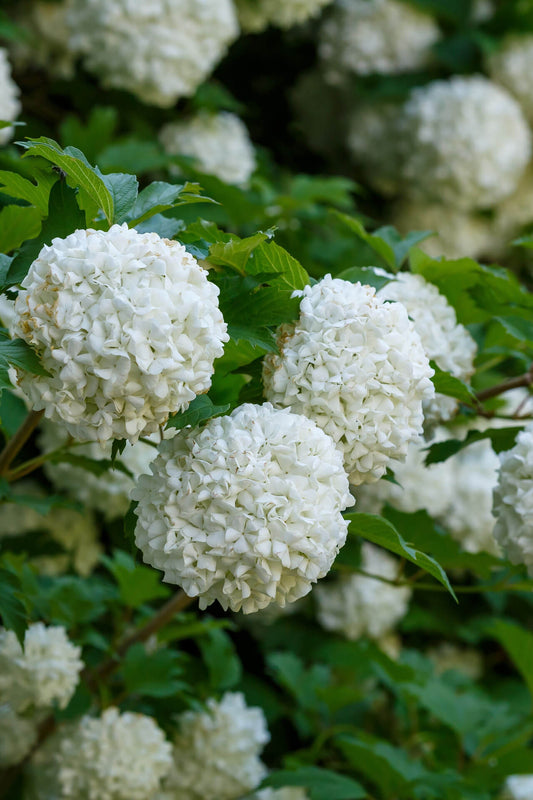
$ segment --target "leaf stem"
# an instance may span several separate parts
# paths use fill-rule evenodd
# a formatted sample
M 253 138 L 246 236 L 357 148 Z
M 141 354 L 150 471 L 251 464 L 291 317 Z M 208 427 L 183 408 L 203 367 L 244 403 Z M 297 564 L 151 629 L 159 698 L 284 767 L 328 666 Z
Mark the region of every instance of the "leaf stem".
M 44 415 L 44 411 L 31 411 L 23 423 L 10 440 L 6 444 L 3 450 L 0 454 L 0 476 L 4 476 L 8 471 L 11 464 L 30 437 Z

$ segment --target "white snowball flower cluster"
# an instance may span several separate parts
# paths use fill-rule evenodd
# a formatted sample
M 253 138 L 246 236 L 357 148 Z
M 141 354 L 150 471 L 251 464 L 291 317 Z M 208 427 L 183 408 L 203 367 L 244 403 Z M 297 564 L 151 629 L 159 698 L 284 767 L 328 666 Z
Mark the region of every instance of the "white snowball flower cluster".
M 0 295 L 0 326 L 5 328 L 10 332 L 17 318 L 17 316 L 15 312 L 14 301 L 9 298 L 5 295 Z
M 530 800 L 533 796 L 533 775 L 514 775 L 507 778 L 504 788 L 504 796 L 505 800 Z
M 57 779 L 60 789 L 59 798 L 92 798 L 100 800 L 151 800 L 160 787 L 162 779 L 169 773 L 172 765 L 172 747 L 154 719 L 143 714 L 129 712 L 121 713 L 116 707 L 109 707 L 97 718 L 86 716 L 60 738 L 56 755 Z
M 193 398 L 210 387 L 214 360 L 223 354 L 222 343 L 228 340 L 225 324 L 218 306 L 218 288 L 207 280 L 207 274 L 180 243 L 159 238 L 156 233 L 139 233 L 125 225 L 113 225 L 108 231 L 80 230 L 43 248 L 31 267 L 14 304 L 18 315 L 15 332 L 35 348 L 50 376 L 21 375 L 20 385 L 36 410 L 45 409 L 45 416 L 59 422 L 75 439 L 106 441 L 113 438 L 137 441 L 140 436 L 156 432 L 172 412 L 185 410 Z
M 392 102 L 358 104 L 350 115 L 347 139 L 347 146 L 354 160 L 362 170 L 369 184 L 379 192 L 387 196 L 396 194 L 401 189 L 401 168 L 402 162 L 401 141 L 398 134 L 401 114 L 401 105 Z
M 47 477 L 55 487 L 82 503 L 88 508 L 96 509 L 103 513 L 107 519 L 113 519 L 126 513 L 130 504 L 129 495 L 134 486 L 135 480 L 142 474 L 148 472 L 150 462 L 158 455 L 155 447 L 147 443 L 139 441 L 132 445 L 128 442 L 117 461 L 123 464 L 132 476 L 116 468 L 108 470 L 100 476 L 95 475 L 84 469 L 67 463 L 57 463 L 45 462 L 43 468 Z M 50 452 L 66 444 L 68 437 L 63 429 L 55 423 L 46 421 L 42 424 L 38 442 L 40 449 L 45 453 Z M 112 443 L 91 443 L 74 448 L 73 454 L 99 461 L 110 459 L 112 454 Z
M 377 297 L 374 288 L 328 277 L 294 295 L 302 297 L 298 323 L 281 327 L 278 336 L 280 355 L 270 354 L 264 359 L 263 376 L 266 397 L 277 406 L 285 406 L 312 419 L 332 438 L 343 453 L 346 469 L 353 485 L 379 479 L 393 462 L 404 459 L 410 442 L 419 439 L 423 423 L 422 402 L 431 400 L 435 392 L 430 379 L 433 373 L 423 347 L 405 308 L 399 303 L 388 303 Z
M 245 125 L 235 114 L 228 112 L 213 113 L 203 110 L 186 121 L 169 123 L 160 131 L 160 139 L 166 152 L 173 155 L 183 155 L 195 158 L 195 164 L 200 171 L 214 175 L 226 183 L 243 187 L 247 186 L 256 165 L 254 149 Z
M 16 713 L 9 703 L 0 704 L 0 769 L 17 764 L 27 756 L 37 739 L 37 728 L 35 722 Z
M 220 701 L 208 699 L 206 711 L 186 711 L 178 717 L 178 730 L 174 739 L 173 766 L 170 774 L 163 784 L 163 797 L 173 800 L 233 800 L 256 788 L 268 772 L 258 756 L 270 737 L 262 709 L 255 707 L 247 707 L 244 696 L 240 693 L 225 693 Z
M 450 642 L 443 642 L 438 645 L 428 650 L 426 654 L 433 663 L 435 671 L 438 675 L 450 670 L 454 670 L 473 680 L 477 680 L 482 676 L 483 670 L 483 660 L 481 654 L 473 648 L 460 647 Z
M 530 426 L 518 435 L 515 446 L 511 449 L 500 454 L 500 468 L 497 485 L 494 492 L 494 514 L 496 518 L 495 537 L 513 564 L 526 564 L 529 574 L 533 576 L 533 427 Z
M 319 585 L 314 592 L 317 603 L 317 616 L 320 623 L 327 630 L 339 632 L 351 640 L 355 640 L 364 635 L 377 639 L 386 636 L 406 613 L 411 595 L 411 589 L 405 586 L 394 586 L 377 579 L 358 574 L 343 576 L 334 582 Z M 398 578 L 399 561 L 383 550 L 364 541 L 361 550 L 361 568 L 366 572 L 391 580 Z
M 477 351 L 476 343 L 466 328 L 457 322 L 455 310 L 438 290 L 436 286 L 425 280 L 422 276 L 404 272 L 399 274 L 377 292 L 377 296 L 382 299 L 401 303 L 407 310 L 429 359 L 434 361 L 439 368 L 468 383 L 474 371 L 474 361 Z M 424 414 L 427 420 L 449 420 L 457 408 L 457 401 L 453 398 L 437 393 L 433 399 L 424 405 Z
M 227 48 L 237 37 L 239 31 L 235 8 L 231 0 L 135 0 L 70 0 L 68 22 L 71 31 L 70 48 L 82 55 L 87 69 L 101 76 L 104 85 L 129 90 L 147 103 L 163 107 L 171 107 L 178 98 L 192 95 L 226 53 Z
M 323 24 L 320 37 L 319 52 L 326 70 L 333 82 L 347 74 L 365 75 L 375 73 L 398 73 L 412 71 L 425 66 L 431 58 L 431 48 L 441 35 L 433 17 L 397 0 L 337 0 L 333 12 Z
M 15 121 L 21 109 L 19 99 L 19 91 L 18 87 L 11 77 L 11 68 L 8 59 L 6 50 L 0 47 L 0 120 L 10 122 Z M 13 127 L 0 128 L 0 145 L 8 141 L 13 134 Z
M 75 691 L 83 664 L 80 658 L 81 649 L 70 642 L 63 626 L 47 626 L 39 622 L 30 625 L 25 634 L 23 649 L 13 631 L 0 630 L 0 702 L 8 702 L 17 713 L 30 707 L 45 708 L 57 703 L 60 708 L 65 708 Z
M 467 257 L 475 259 L 493 251 L 494 237 L 494 224 L 481 215 L 462 211 L 452 206 L 446 206 L 438 204 L 401 200 L 394 204 L 392 211 L 392 223 L 404 236 L 414 230 L 433 231 L 437 233 L 416 245 L 433 258 L 443 256 L 448 259 L 455 259 Z M 503 203 L 510 202 L 508 197 Z
M 533 121 L 533 89 L 528 78 L 533 68 L 533 34 L 512 34 L 505 37 L 498 48 L 487 57 L 487 68 L 492 79 L 503 86 L 518 100 L 525 115 L 529 121 Z
M 286 29 L 317 16 L 325 6 L 330 4 L 333 0 L 236 0 L 236 6 L 240 24 L 244 32 L 259 32 L 271 25 Z
M 273 601 L 282 606 L 309 593 L 312 584 L 327 573 L 346 537 L 347 524 L 340 513 L 352 502 L 341 456 L 331 440 L 310 420 L 285 410 L 279 411 L 267 403 L 260 407 L 245 403 L 229 416 L 210 420 L 203 429 L 186 429 L 159 446 L 160 454 L 151 465 L 152 475 L 142 475 L 131 497 L 138 501 L 135 538 L 146 562 L 164 571 L 164 581 L 180 584 L 189 596 L 199 596 L 201 609 L 217 599 L 224 608 L 249 613 L 263 608 Z
M 402 118 L 404 158 L 402 178 L 407 194 L 418 200 L 437 202 L 459 207 L 464 210 L 490 207 L 514 191 L 526 167 L 531 153 L 531 134 L 518 103 L 507 91 L 481 76 L 464 77 L 456 76 L 448 80 L 439 80 L 414 90 L 404 106 Z

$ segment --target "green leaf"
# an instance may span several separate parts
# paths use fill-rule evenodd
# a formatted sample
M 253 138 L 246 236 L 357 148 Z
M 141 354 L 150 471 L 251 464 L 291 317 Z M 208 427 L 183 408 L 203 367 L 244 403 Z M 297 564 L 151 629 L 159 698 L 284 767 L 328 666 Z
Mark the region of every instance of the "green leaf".
M 490 440 L 493 450 L 497 453 L 510 449 L 514 446 L 516 438 L 523 429 L 523 426 L 519 427 L 509 427 L 493 429 L 489 429 L 485 431 L 469 431 L 467 435 L 463 440 L 453 439 L 435 443 L 427 448 L 428 454 L 425 460 L 426 465 L 442 462 L 459 452 L 469 445 L 486 439 Z
M 345 518 L 349 520 L 349 534 L 359 536 L 401 556 L 430 574 L 446 588 L 457 602 L 457 598 L 446 574 L 442 567 L 431 557 L 409 545 L 391 523 L 383 518 L 375 515 L 354 512 L 346 514 Z
M 110 226 L 114 220 L 114 209 L 113 196 L 106 185 L 105 178 L 97 167 L 91 166 L 82 152 L 76 148 L 72 147 L 61 148 L 59 144 L 46 136 L 17 143 L 27 150 L 24 157 L 33 156 L 41 156 L 61 169 L 68 177 L 71 183 L 85 192 L 97 206 L 103 212 Z
M 419 762 L 410 758 L 405 751 L 382 740 L 361 731 L 356 738 L 352 736 L 345 735 L 337 737 L 335 741 L 350 763 L 359 772 L 381 788 L 384 797 L 391 798 L 398 795 L 405 797 L 405 793 L 415 781 L 425 777 L 426 771 Z
M 314 664 L 307 668 L 299 657 L 290 652 L 273 652 L 268 654 L 267 659 L 268 666 L 278 683 L 292 695 L 301 708 L 319 712 L 323 710 L 322 691 L 331 683 L 331 674 L 328 666 L 321 664 Z
M 171 590 L 161 583 L 161 575 L 158 571 L 136 563 L 131 555 L 122 550 L 114 550 L 112 559 L 104 555 L 101 560 L 117 581 L 121 598 L 128 608 L 137 608 L 145 603 L 155 599 L 166 598 L 171 594 Z
M 37 355 L 27 343 L 19 339 L 10 340 L 0 338 L 0 390 L 3 388 L 12 388 L 8 373 L 9 367 L 12 366 L 22 369 L 33 374 L 44 376 L 49 374 L 42 366 Z
M 123 661 L 121 670 L 126 689 L 130 693 L 148 697 L 171 697 L 185 688 L 185 684 L 179 679 L 182 673 L 179 654 L 169 649 L 159 649 L 149 654 L 143 644 L 138 643 L 130 647 Z
M 384 226 L 371 233 L 367 232 L 360 220 L 337 211 L 332 211 L 334 215 L 357 236 L 369 245 L 383 260 L 390 269 L 397 272 L 405 261 L 410 251 L 414 246 L 433 234 L 429 231 L 415 231 L 408 234 L 405 238 L 392 226 Z
M 487 629 L 487 633 L 498 641 L 505 649 L 509 655 L 518 671 L 520 672 L 526 683 L 533 700 L 533 633 L 523 628 L 515 623 L 502 620 L 497 620 L 489 624 Z
M 476 398 L 472 389 L 463 381 L 447 372 L 440 369 L 434 361 L 430 361 L 430 366 L 434 369 L 435 373 L 432 379 L 436 392 L 448 396 L 455 398 L 464 403 L 469 404 L 476 403 Z
M 132 473 L 121 462 L 110 459 L 95 459 L 72 452 L 57 452 L 50 456 L 49 463 L 65 463 L 84 470 L 98 477 L 100 477 L 110 470 L 115 469 L 122 472 L 132 478 Z
M 58 176 L 49 167 L 48 170 L 40 169 L 35 169 L 31 180 L 17 173 L 8 171 L 0 170 L 0 191 L 5 194 L 13 198 L 26 201 L 37 209 L 42 217 L 46 216 L 47 214 L 50 191 L 54 183 L 58 180 Z
M 38 209 L 31 206 L 10 205 L 3 208 L 0 212 L 0 250 L 5 253 L 15 250 L 21 246 L 24 241 L 37 237 L 41 229 L 41 215 Z
M 223 629 L 208 630 L 204 636 L 198 640 L 198 644 L 209 673 L 210 686 L 215 691 L 223 691 L 238 685 L 242 679 L 242 666 L 234 645 L 230 637 Z
M 296 786 L 308 790 L 311 800 L 357 800 L 368 796 L 366 790 L 356 781 L 351 778 L 334 772 L 330 770 L 314 766 L 306 766 L 291 770 L 278 770 L 271 772 L 261 785 L 261 787 L 283 788 L 289 786 Z
M 102 179 L 112 198 L 113 206 L 113 223 L 121 223 L 126 220 L 129 216 L 130 211 L 136 200 L 138 193 L 138 181 L 135 175 L 123 173 L 112 173 L 114 174 L 103 175 Z
M 13 436 L 26 418 L 28 412 L 24 401 L 10 391 L 0 392 L 0 429 L 9 437 Z
M 346 280 L 355 283 L 359 282 L 364 285 L 368 285 L 372 286 L 377 290 L 388 284 L 393 277 L 376 273 L 375 267 L 351 267 L 334 276 L 342 280 Z
M 112 140 L 118 124 L 118 110 L 113 107 L 95 106 L 91 111 L 87 123 L 83 124 L 77 116 L 70 115 L 63 120 L 60 126 L 60 132 L 62 141 L 81 150 L 89 160 L 97 161 L 100 153 Z
M 248 271 L 248 262 L 252 253 L 260 244 L 264 242 L 268 234 L 259 232 L 251 236 L 243 239 L 231 235 L 226 241 L 218 241 L 211 245 L 209 252 L 209 259 L 213 264 L 230 267 L 242 275 L 245 275 Z M 257 270 L 262 272 L 265 270 Z
M 25 242 L 13 260 L 8 270 L 5 285 L 9 286 L 20 283 L 25 277 L 31 265 L 38 255 L 44 245 L 50 245 L 55 237 L 64 238 L 74 231 L 85 227 L 85 216 L 78 206 L 76 200 L 76 193 L 61 179 L 52 188 L 49 198 L 48 218 L 43 224 L 41 231 L 38 237 Z
M 25 632 L 28 626 L 28 617 L 24 606 L 19 598 L 21 591 L 20 583 L 16 576 L 11 572 L 4 569 L 0 569 L 0 614 L 3 624 L 6 628 L 14 631 L 20 643 L 23 644 Z
M 207 395 L 198 395 L 191 403 L 186 411 L 178 413 L 170 417 L 166 427 L 169 428 L 176 428 L 180 429 L 189 426 L 193 427 L 216 416 L 225 414 L 230 408 L 229 404 L 216 406 Z
M 129 227 L 136 227 L 148 219 L 169 209 L 192 202 L 214 202 L 210 198 L 201 196 L 199 184 L 188 183 L 181 185 L 162 182 L 153 182 L 143 189 L 140 193 L 128 216 Z
M 283 248 L 273 241 L 263 241 L 254 249 L 246 268 L 247 274 L 254 275 L 265 273 L 277 273 L 280 277 L 269 281 L 270 286 L 292 291 L 300 290 L 309 284 L 309 276 L 298 261 Z

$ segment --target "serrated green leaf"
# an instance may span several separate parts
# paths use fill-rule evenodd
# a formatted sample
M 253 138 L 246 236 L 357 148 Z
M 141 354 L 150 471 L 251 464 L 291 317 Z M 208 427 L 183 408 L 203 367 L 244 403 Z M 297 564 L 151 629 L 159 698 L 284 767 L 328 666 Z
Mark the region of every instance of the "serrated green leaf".
M 47 216 L 49 195 L 53 184 L 58 180 L 58 176 L 50 168 L 48 171 L 35 169 L 34 174 L 31 180 L 15 172 L 0 170 L 0 191 L 5 194 L 13 198 L 26 201 L 37 209 L 42 217 Z
M 435 370 L 432 379 L 436 392 L 457 399 L 462 402 L 468 404 L 476 403 L 476 399 L 473 390 L 462 380 L 440 369 L 434 361 L 430 361 L 430 366 Z
M 225 414 L 229 409 L 229 404 L 220 406 L 214 405 L 210 398 L 206 395 L 198 395 L 191 403 L 186 411 L 178 413 L 170 417 L 166 427 L 169 428 L 176 428 L 180 429 L 189 426 L 193 427 L 215 416 Z
M 351 778 L 334 772 L 330 770 L 314 766 L 304 766 L 296 769 L 274 770 L 263 782 L 260 787 L 271 787 L 275 789 L 291 786 L 296 786 L 308 790 L 311 800 L 357 800 L 368 796 L 367 792 L 358 782 Z
M 49 374 L 42 366 L 36 353 L 27 343 L 19 339 L 10 340 L 4 338 L 0 338 L 0 390 L 7 388 L 12 388 L 8 373 L 10 365 L 34 374 L 43 376 Z
M 49 197 L 48 217 L 43 224 L 41 231 L 38 237 L 25 242 L 11 263 L 6 276 L 5 287 L 20 283 L 26 275 L 30 266 L 36 258 L 44 245 L 49 245 L 55 237 L 64 238 L 75 230 L 85 227 L 85 215 L 79 208 L 76 201 L 76 193 L 63 181 L 58 181 L 51 189 Z
M 41 215 L 38 209 L 32 206 L 7 205 L 0 212 L 0 248 L 5 254 L 14 251 L 22 245 L 24 241 L 37 237 L 41 229 Z
M 246 272 L 250 275 L 256 275 L 262 273 L 277 273 L 280 277 L 269 281 L 271 286 L 290 291 L 304 289 L 309 283 L 309 276 L 298 261 L 276 242 L 264 240 L 254 249 L 246 266 Z
M 106 185 L 104 177 L 98 168 L 91 166 L 82 152 L 76 148 L 72 147 L 61 148 L 59 144 L 53 140 L 46 137 L 35 138 L 16 143 L 25 148 L 26 152 L 23 157 L 40 156 L 61 169 L 68 177 L 72 184 L 87 193 L 98 209 L 102 210 L 110 226 L 114 222 L 113 196 Z
M 248 270 L 248 262 L 252 253 L 267 237 L 266 233 L 259 232 L 249 237 L 242 239 L 232 236 L 227 241 L 217 241 L 209 248 L 209 259 L 213 264 L 230 267 L 242 275 L 246 274 Z M 261 269 L 260 272 L 266 271 Z
M 346 514 L 345 518 L 349 520 L 349 531 L 350 535 L 360 536 L 406 559 L 427 572 L 443 585 L 457 601 L 456 596 L 445 572 L 438 562 L 424 553 L 409 545 L 391 523 L 382 517 L 369 514 L 355 512 Z
M 135 175 L 124 173 L 113 173 L 111 174 L 103 175 L 102 179 L 112 198 L 113 206 L 113 223 L 121 223 L 127 219 L 138 195 L 138 181 Z

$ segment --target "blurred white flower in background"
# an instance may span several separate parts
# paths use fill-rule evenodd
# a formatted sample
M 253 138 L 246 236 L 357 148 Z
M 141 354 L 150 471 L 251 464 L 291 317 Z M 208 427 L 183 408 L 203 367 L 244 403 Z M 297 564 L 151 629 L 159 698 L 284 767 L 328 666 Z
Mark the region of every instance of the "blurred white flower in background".
M 271 25 L 286 29 L 318 16 L 324 7 L 330 4 L 333 0 L 235 0 L 239 22 L 244 32 L 258 33 Z
M 9 122 L 15 121 L 21 109 L 21 105 L 19 99 L 19 88 L 12 78 L 11 73 L 11 68 L 5 48 L 0 48 L 0 121 Z M 13 135 L 14 127 L 5 127 L 0 129 L 0 145 L 6 143 Z

